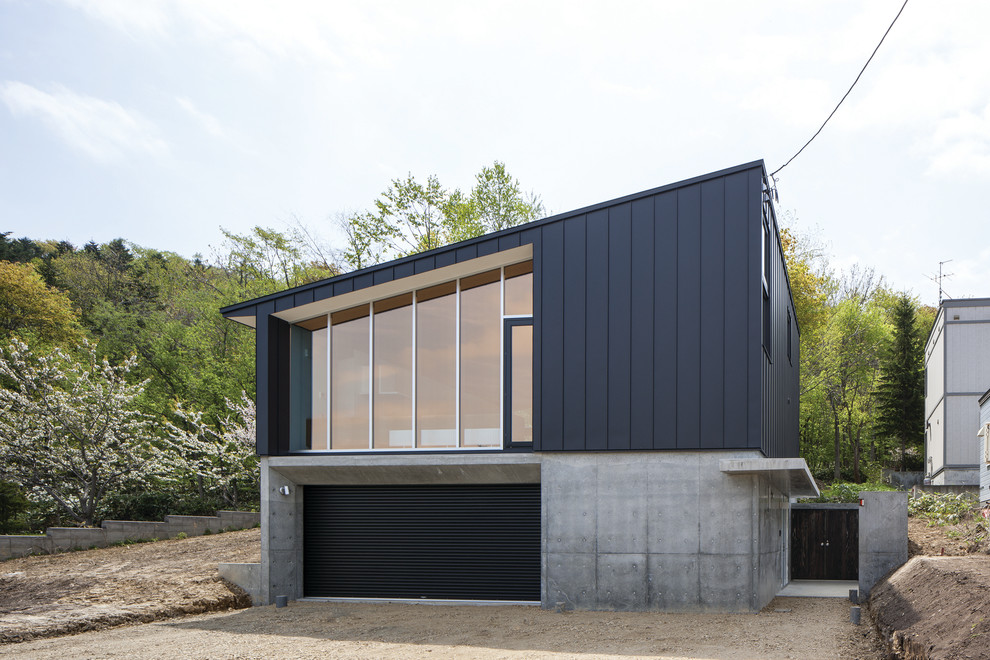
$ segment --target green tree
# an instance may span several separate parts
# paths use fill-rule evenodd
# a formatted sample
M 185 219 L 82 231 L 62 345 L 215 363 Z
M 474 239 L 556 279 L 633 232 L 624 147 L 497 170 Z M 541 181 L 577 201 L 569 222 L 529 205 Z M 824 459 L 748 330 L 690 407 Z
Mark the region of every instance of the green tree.
M 410 174 L 404 179 L 395 179 L 376 201 L 374 210 L 352 215 L 339 222 L 347 238 L 341 261 L 351 269 L 359 269 L 387 260 L 418 253 L 537 219 L 544 214 L 544 206 L 537 195 L 522 193 L 518 180 L 509 175 L 503 163 L 496 161 L 492 166 L 483 168 L 475 177 L 475 184 L 469 193 L 445 189 L 436 177 L 431 175 L 422 183 Z
M 896 298 L 891 312 L 893 329 L 890 339 L 882 355 L 880 384 L 877 389 L 878 409 L 876 428 L 878 435 L 888 438 L 899 447 L 899 466 L 902 471 L 906 469 L 906 456 L 909 448 L 918 449 L 924 445 L 924 402 L 923 341 L 916 318 L 916 307 L 914 301 L 905 293 Z
M 7 341 L 16 336 L 52 344 L 69 343 L 79 339 L 82 333 L 72 302 L 63 292 L 47 286 L 31 264 L 17 264 L 0 260 L 0 340 Z

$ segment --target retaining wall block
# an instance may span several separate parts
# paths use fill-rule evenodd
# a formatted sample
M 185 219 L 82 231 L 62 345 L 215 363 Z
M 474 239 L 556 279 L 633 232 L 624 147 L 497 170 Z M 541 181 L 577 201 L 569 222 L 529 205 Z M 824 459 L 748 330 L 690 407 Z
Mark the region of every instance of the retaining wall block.
M 46 535 L 51 541 L 52 550 L 72 550 L 77 548 L 86 549 L 95 546 L 104 548 L 107 544 L 106 534 L 102 528 L 75 528 L 54 527 L 46 529 Z
M 103 522 L 102 527 L 106 534 L 108 544 L 118 543 L 123 541 L 159 539 L 168 538 L 168 527 L 166 523 L 162 522 L 132 521 L 122 521 L 108 520 Z
M 0 537 L 0 559 L 6 559 L 34 554 L 46 554 L 51 552 L 51 541 L 47 536 L 37 535 L 12 535 Z
M 221 522 L 223 528 L 243 529 L 250 528 L 260 524 L 260 512 L 232 511 L 218 511 L 218 516 Z
M 180 533 L 184 533 L 188 536 L 198 536 L 203 534 L 208 529 L 212 533 L 218 532 L 223 530 L 220 517 L 202 516 L 172 515 L 167 515 L 165 520 L 167 527 L 169 537 L 173 537 Z

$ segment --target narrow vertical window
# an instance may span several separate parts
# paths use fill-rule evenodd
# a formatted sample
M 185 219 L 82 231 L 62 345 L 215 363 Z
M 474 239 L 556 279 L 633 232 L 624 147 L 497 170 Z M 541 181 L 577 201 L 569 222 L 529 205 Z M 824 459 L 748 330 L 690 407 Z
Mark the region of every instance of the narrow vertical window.
M 370 376 L 369 365 L 370 356 L 369 337 L 370 326 L 369 305 L 364 305 L 360 307 L 335 313 L 331 317 L 330 343 L 331 348 L 331 448 L 336 450 L 347 449 L 369 449 Z
M 791 312 L 789 307 L 787 310 L 787 357 L 790 362 L 792 362 L 792 325 Z
M 764 289 L 762 303 L 762 317 L 763 315 L 762 332 L 763 345 L 768 357 L 772 360 L 772 337 L 771 332 L 772 328 L 771 321 L 771 316 L 770 299 L 766 289 Z
M 290 392 L 289 428 L 290 450 L 303 450 L 311 448 L 312 428 L 312 375 L 313 371 L 312 332 L 300 326 L 292 326 L 289 331 L 290 349 L 290 382 L 289 386 Z
M 460 401 L 461 447 L 497 447 L 502 445 L 500 430 L 501 330 L 501 272 L 497 270 L 461 279 L 460 336 Z
M 329 449 L 328 407 L 329 403 L 328 396 L 328 347 L 328 328 L 324 327 L 312 332 L 312 359 L 311 436 L 308 448 L 315 450 L 325 450 Z
M 506 424 L 509 430 L 509 443 L 531 444 L 533 439 L 533 326 L 528 322 L 524 324 L 507 320 L 508 338 L 507 344 L 508 360 L 508 384 L 506 390 L 507 398 L 505 402 L 508 417 Z
M 429 448 L 449 448 L 457 446 L 456 413 L 456 311 L 456 283 L 451 282 L 417 292 L 416 315 L 416 420 L 417 430 L 416 447 Z
M 413 448 L 413 419 L 412 402 L 413 380 L 413 334 L 412 293 L 393 298 L 376 302 L 374 306 L 373 325 L 374 344 L 373 349 L 374 371 L 373 420 L 374 449 Z

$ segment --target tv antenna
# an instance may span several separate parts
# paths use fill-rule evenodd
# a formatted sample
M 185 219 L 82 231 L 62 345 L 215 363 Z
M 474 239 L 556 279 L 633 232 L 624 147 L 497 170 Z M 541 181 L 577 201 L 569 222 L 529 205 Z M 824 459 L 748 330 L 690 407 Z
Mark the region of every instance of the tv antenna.
M 928 279 L 938 284 L 939 290 L 939 296 L 938 300 L 940 305 L 947 296 L 947 292 L 944 291 L 943 286 L 943 280 L 952 277 L 953 273 L 943 273 L 943 266 L 952 261 L 951 258 L 950 260 L 940 261 L 939 264 L 939 268 L 937 277 L 928 276 Z

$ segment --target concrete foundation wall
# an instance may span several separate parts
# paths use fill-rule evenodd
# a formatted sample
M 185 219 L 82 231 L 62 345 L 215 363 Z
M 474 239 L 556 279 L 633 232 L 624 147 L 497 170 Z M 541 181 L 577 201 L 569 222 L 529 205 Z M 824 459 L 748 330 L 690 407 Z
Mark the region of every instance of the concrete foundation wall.
M 220 577 L 245 590 L 251 597 L 253 606 L 264 604 L 261 598 L 261 563 L 218 563 L 218 570 Z
M 260 514 L 256 512 L 222 511 L 216 516 L 166 516 L 165 522 L 127 521 L 105 520 L 100 528 L 48 528 L 45 535 L 22 535 L 0 536 L 0 560 L 30 555 L 106 546 L 123 541 L 134 541 L 171 538 L 183 532 L 188 536 L 203 535 L 207 529 L 212 533 L 228 529 L 251 528 L 260 522 Z
M 730 475 L 719 471 L 719 461 L 728 458 L 754 458 L 758 452 L 628 452 L 616 453 L 544 454 L 542 468 L 543 524 L 543 605 L 595 610 L 757 611 L 770 601 L 784 583 L 787 499 L 758 475 Z
M 541 603 L 545 606 L 595 610 L 753 612 L 765 606 L 785 584 L 788 568 L 789 504 L 781 486 L 762 474 L 730 474 L 719 469 L 723 459 L 760 459 L 758 451 L 680 452 L 586 452 L 336 456 L 262 457 L 262 556 L 258 602 L 270 605 L 279 594 L 295 600 L 303 596 L 303 506 L 306 484 L 542 483 Z
M 886 574 L 905 563 L 908 558 L 908 494 L 904 492 L 861 492 L 859 496 L 863 503 L 859 513 L 859 590 L 861 599 L 867 597 L 875 584 Z

